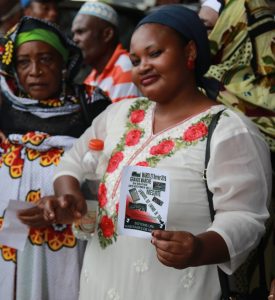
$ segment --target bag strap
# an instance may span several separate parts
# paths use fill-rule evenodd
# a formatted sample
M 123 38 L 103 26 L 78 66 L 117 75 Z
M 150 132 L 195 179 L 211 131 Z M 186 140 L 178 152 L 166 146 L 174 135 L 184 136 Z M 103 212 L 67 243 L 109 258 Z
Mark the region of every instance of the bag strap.
M 204 177 L 206 188 L 209 207 L 211 219 L 212 223 L 214 220 L 215 212 L 213 204 L 213 193 L 209 190 L 207 182 L 206 173 L 208 164 L 210 157 L 210 146 L 212 135 L 218 122 L 220 117 L 224 110 L 222 110 L 213 116 L 213 117 L 208 128 L 208 134 L 206 146 L 205 157 L 205 164 Z M 259 276 L 259 286 L 262 292 L 267 295 L 268 291 L 266 283 L 265 267 L 264 254 L 264 249 L 265 247 L 263 243 L 263 238 L 262 238 L 257 250 L 258 254 Z M 229 286 L 229 279 L 226 273 L 224 273 L 218 266 L 218 273 L 222 294 L 222 300 L 231 300 L 231 294 Z
M 211 220 L 213 222 L 215 214 L 215 212 L 213 204 L 213 193 L 209 190 L 206 177 L 206 173 L 208 164 L 210 157 L 210 144 L 212 136 L 213 133 L 219 120 L 221 115 L 224 111 L 223 109 L 213 116 L 213 117 L 208 128 L 208 134 L 206 146 L 205 157 L 205 165 L 204 176 L 207 194 L 210 212 Z M 229 282 L 228 277 L 218 266 L 218 273 L 222 294 L 222 299 L 225 300 L 229 300 L 231 299 L 230 295 Z
M 206 188 L 209 206 L 210 211 L 211 221 L 215 220 L 214 219 L 215 212 L 212 199 L 213 197 L 213 193 L 209 190 L 207 182 L 206 173 L 208 164 L 210 157 L 210 144 L 212 136 L 213 133 L 215 129 L 221 115 L 224 111 L 223 109 L 213 116 L 213 117 L 208 127 L 208 133 L 206 146 L 205 157 L 205 164 L 204 177 Z

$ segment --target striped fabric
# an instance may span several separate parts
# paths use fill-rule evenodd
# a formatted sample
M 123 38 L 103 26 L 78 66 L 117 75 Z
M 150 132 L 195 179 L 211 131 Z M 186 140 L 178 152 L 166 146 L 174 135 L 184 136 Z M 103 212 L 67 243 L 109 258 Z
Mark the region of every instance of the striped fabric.
M 85 80 L 84 83 L 88 86 L 92 87 L 92 91 L 95 86 L 98 86 L 111 98 L 112 102 L 117 102 L 123 99 L 133 98 L 137 97 L 141 95 L 137 88 L 132 82 L 132 78 L 131 71 L 132 65 L 129 58 L 128 53 L 122 46 L 120 43 L 115 50 L 111 58 L 101 74 L 98 74 L 95 69 L 91 72 Z

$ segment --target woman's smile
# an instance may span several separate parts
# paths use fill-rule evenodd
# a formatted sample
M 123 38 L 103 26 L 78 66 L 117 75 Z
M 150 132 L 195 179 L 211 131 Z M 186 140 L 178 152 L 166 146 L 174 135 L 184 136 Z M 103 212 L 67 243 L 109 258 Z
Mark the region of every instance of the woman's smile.
M 145 75 L 147 76 L 142 76 L 140 82 L 141 86 L 145 87 L 155 83 L 160 77 L 159 75 Z

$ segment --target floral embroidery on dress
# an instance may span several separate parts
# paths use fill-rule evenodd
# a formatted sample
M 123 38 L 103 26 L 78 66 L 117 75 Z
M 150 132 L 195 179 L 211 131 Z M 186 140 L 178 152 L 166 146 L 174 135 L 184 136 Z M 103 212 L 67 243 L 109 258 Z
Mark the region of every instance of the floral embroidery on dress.
M 118 187 L 123 166 L 131 163 L 140 166 L 155 167 L 162 159 L 173 156 L 178 150 L 192 146 L 194 146 L 198 143 L 204 141 L 208 134 L 208 126 L 213 118 L 211 113 L 204 115 L 198 120 L 190 125 L 182 132 L 175 131 L 174 136 L 169 136 L 160 140 L 151 138 L 146 131 L 148 131 L 148 123 L 153 112 L 154 104 L 145 98 L 140 98 L 129 108 L 128 118 L 126 124 L 126 129 L 123 135 L 113 151 L 108 164 L 106 171 L 100 184 L 98 192 L 99 208 L 99 217 L 98 234 L 101 247 L 104 248 L 116 241 L 117 237 L 116 227 L 117 221 L 118 205 L 115 193 Z M 134 162 L 134 154 L 147 146 L 149 139 L 152 146 L 147 150 L 145 160 Z M 126 164 L 121 162 L 127 159 Z
M 117 215 L 118 211 L 118 207 L 117 203 L 112 203 L 107 200 L 107 196 L 108 192 L 105 182 L 112 173 L 117 172 L 121 162 L 125 159 L 124 152 L 125 147 L 133 147 L 138 145 L 140 141 L 144 134 L 144 129 L 138 125 L 144 120 L 146 112 L 151 104 L 147 99 L 141 98 L 140 100 L 134 103 L 131 107 L 129 111 L 128 117 L 128 121 L 126 125 L 126 131 L 122 137 L 119 143 L 113 151 L 107 167 L 106 172 L 99 187 L 98 195 L 99 207 L 99 217 L 100 219 L 98 227 L 98 232 L 100 243 L 103 248 L 113 243 L 113 239 L 115 242 L 117 237 L 116 229 Z
M 184 288 L 189 289 L 192 287 L 195 281 L 194 278 L 195 280 L 194 270 L 192 268 L 188 268 L 184 270 L 182 270 L 183 276 L 182 274 L 181 280 L 180 280 L 183 285 Z
M 139 259 L 133 263 L 133 265 L 135 269 L 135 270 L 137 273 L 141 273 L 145 272 L 149 269 L 148 265 L 144 260 L 140 259 Z
M 107 294 L 109 299 L 112 300 L 120 300 L 120 297 L 116 289 L 113 288 L 109 290 Z

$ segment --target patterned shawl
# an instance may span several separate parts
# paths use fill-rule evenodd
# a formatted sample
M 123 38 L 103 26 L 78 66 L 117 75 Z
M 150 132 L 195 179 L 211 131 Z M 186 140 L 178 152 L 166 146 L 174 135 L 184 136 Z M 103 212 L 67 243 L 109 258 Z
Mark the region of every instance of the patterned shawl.
M 271 150 L 275 152 L 275 40 L 275 21 L 272 13 L 265 0 L 225 0 L 225 5 L 219 18 L 209 37 L 211 52 L 213 59 L 213 63 L 207 74 L 208 77 L 218 80 L 221 84 L 217 100 L 225 105 L 242 112 L 250 118 L 259 128 L 263 132 Z

